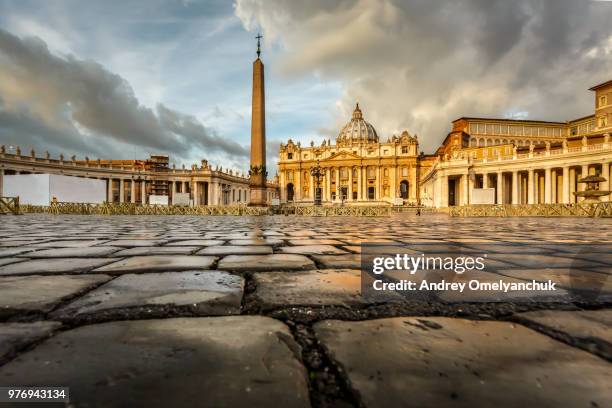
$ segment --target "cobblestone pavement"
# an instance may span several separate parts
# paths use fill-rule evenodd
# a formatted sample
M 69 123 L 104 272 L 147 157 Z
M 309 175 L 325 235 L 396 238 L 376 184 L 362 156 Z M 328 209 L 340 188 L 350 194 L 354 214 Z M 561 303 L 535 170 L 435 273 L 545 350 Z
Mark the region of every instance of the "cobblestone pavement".
M 569 257 L 560 253 L 559 246 L 612 242 L 612 220 L 579 218 L 453 219 L 441 214 L 415 215 L 398 214 L 388 218 L 202 217 L 49 216 L 45 215 L 3 216 L 0 221 L 0 385 L 69 385 L 73 406 L 288 406 L 419 406 L 538 406 L 597 407 L 612 406 L 612 319 L 609 275 L 612 271 L 612 253 L 595 249 Z M 597 288 L 596 296 L 562 297 L 553 302 L 531 301 L 464 302 L 460 299 L 406 300 L 372 304 L 360 296 L 360 245 L 362 241 L 421 246 L 442 250 L 449 245 L 487 245 L 500 251 L 512 244 L 516 250 L 507 259 L 516 266 L 503 273 L 511 280 L 559 278 L 561 287 Z M 582 271 L 571 283 L 560 278 L 568 263 Z M 530 270 L 526 265 L 536 258 L 552 268 Z

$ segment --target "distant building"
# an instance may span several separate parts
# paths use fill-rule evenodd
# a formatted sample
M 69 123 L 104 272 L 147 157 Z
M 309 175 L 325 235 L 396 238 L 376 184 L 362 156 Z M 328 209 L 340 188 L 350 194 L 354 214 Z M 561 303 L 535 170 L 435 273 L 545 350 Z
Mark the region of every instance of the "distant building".
M 326 141 L 317 146 L 304 147 L 290 140 L 280 146 L 280 158 L 278 168 L 281 200 L 305 203 L 314 202 L 316 183 L 309 170 L 318 163 L 324 172 L 319 185 L 322 202 L 327 204 L 340 203 L 355 205 L 362 203 L 392 204 L 396 198 L 404 204 L 416 204 L 419 200 L 418 182 L 420 169 L 418 157 L 419 153 L 417 137 L 405 131 L 399 136 L 394 135 L 385 142 L 381 142 L 375 128 L 364 119 L 361 109 L 357 103 L 351 119 L 342 129 L 336 139 L 336 144 Z
M 575 203 L 579 201 L 573 193 L 585 187 L 577 182 L 580 178 L 593 174 L 600 174 L 608 180 L 600 185 L 601 190 L 610 190 L 610 163 L 612 159 L 612 143 L 609 136 L 612 131 L 612 80 L 589 89 L 595 92 L 595 114 L 567 122 L 560 122 L 475 118 L 461 118 L 454 121 L 451 131 L 435 154 L 430 157 L 431 171 L 423 175 L 421 182 L 421 197 L 424 204 L 436 207 L 442 207 L 472 204 L 473 189 L 490 188 L 495 190 L 495 204 L 528 204 Z
M 177 193 L 188 193 L 194 205 L 226 205 L 249 204 L 249 177 L 231 170 L 224 170 L 218 167 L 213 169 L 206 160 L 187 169 L 170 167 L 168 156 L 153 156 L 144 160 L 89 160 L 77 160 L 75 156 L 67 160 L 62 156 L 53 159 L 47 154 L 43 157 L 37 157 L 33 149 L 29 155 L 23 155 L 18 147 L 14 152 L 8 151 L 3 144 L 0 148 L 0 196 L 2 196 L 3 174 L 57 174 L 106 180 L 107 202 L 116 203 L 129 202 L 139 204 L 148 204 L 150 195 L 168 196 L 168 202 L 172 202 L 173 195 Z M 269 183 L 267 193 L 270 199 L 274 198 L 276 193 L 276 185 Z

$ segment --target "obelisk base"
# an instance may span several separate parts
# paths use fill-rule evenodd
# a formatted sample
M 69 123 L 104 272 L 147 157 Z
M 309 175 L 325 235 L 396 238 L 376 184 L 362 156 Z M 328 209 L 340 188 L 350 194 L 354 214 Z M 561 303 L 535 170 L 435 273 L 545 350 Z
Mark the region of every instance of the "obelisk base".
M 268 206 L 267 199 L 267 187 L 250 186 L 250 200 L 248 206 L 260 206 L 258 207 Z

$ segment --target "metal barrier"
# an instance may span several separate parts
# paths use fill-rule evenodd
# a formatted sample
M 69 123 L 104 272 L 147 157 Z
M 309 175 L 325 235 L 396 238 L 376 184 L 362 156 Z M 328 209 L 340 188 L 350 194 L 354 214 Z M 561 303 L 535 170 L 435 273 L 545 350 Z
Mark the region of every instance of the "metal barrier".
M 585 203 L 583 202 L 574 204 L 545 204 L 511 205 L 478 205 L 454 207 L 448 207 L 449 214 L 454 217 L 535 217 L 539 216 L 546 217 L 561 217 L 565 216 L 582 217 L 612 217 L 612 202 Z
M 366 217 L 386 217 L 391 215 L 393 210 L 391 206 L 334 206 L 330 207 L 320 206 L 309 206 L 287 205 L 271 207 L 251 207 L 244 205 L 216 206 L 184 206 L 140 205 L 132 203 L 108 203 L 98 204 L 55 202 L 47 206 L 40 206 L 28 205 L 22 206 L 22 213 L 76 214 L 85 215 L 208 215 L 217 216 L 221 215 L 232 216 L 254 216 L 278 214 L 283 215 L 312 216 L 343 216 Z
M 0 214 L 12 214 L 16 215 L 20 214 L 20 208 L 19 197 L 0 197 Z
M 268 207 L 249 207 L 245 205 L 223 206 L 193 206 L 195 207 L 181 206 L 145 205 L 139 205 L 132 203 L 109 203 L 97 204 L 57 202 L 52 203 L 48 206 L 39 206 L 27 205 L 22 207 L 22 212 L 27 213 L 71 214 L 92 215 L 230 215 L 234 216 L 245 215 L 264 215 L 272 213 Z
M 342 216 L 365 217 L 386 217 L 391 215 L 393 209 L 389 206 L 320 206 L 282 205 L 276 211 L 276 213 L 286 215 L 309 216 L 317 216 L 321 217 L 328 216 Z

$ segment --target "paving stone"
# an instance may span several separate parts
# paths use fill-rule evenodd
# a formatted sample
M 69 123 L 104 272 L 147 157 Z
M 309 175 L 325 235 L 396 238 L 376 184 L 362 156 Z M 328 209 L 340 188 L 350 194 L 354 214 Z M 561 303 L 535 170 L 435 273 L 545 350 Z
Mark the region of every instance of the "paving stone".
M 134 272 L 153 272 L 190 270 L 195 269 L 202 270 L 209 269 L 217 258 L 210 256 L 170 255 L 151 255 L 149 256 L 136 256 L 127 258 L 102 267 L 95 270 L 95 272 L 102 272 L 112 274 L 118 274 Z
M 143 239 L 117 239 L 101 244 L 106 246 L 129 247 L 141 247 L 156 246 L 165 244 L 167 241 L 163 240 Z
M 546 310 L 528 312 L 517 315 L 519 318 L 524 319 L 560 332 L 566 333 L 572 337 L 584 340 L 600 340 L 608 343 L 608 347 L 612 350 L 612 310 L 609 309 L 605 310 L 558 311 Z
M 256 285 L 255 297 L 265 308 L 301 305 L 338 305 L 343 306 L 360 305 L 366 303 L 361 296 L 361 279 L 359 270 L 339 269 L 337 270 L 319 270 L 289 273 L 283 272 L 264 272 L 254 274 Z
M 94 240 L 76 239 L 71 240 L 55 240 L 46 242 L 30 244 L 34 247 L 47 248 L 79 248 L 88 247 L 104 243 L 104 240 Z
M 114 262 L 119 258 L 52 258 L 50 259 L 38 259 L 23 261 L 25 262 L 14 263 L 0 267 L 0 276 L 15 275 L 42 274 L 75 273 L 80 273 L 87 272 L 97 267 Z
M 218 269 L 233 271 L 264 271 L 287 270 L 303 270 L 316 268 L 313 261 L 302 255 L 286 254 L 271 254 L 269 255 L 230 255 L 226 256 L 219 261 Z
M 53 331 L 61 326 L 60 322 L 41 321 L 30 323 L 0 323 L 0 363 L 20 349 L 30 344 L 45 338 L 51 335 Z M 10 379 L 6 378 L 0 384 L 6 385 L 10 384 L 17 385 L 21 385 L 10 381 Z
M 398 242 L 394 240 L 386 238 L 374 238 L 370 239 L 366 238 L 365 239 L 355 238 L 347 239 L 342 237 L 338 239 L 340 239 L 344 242 L 350 245 L 354 246 L 358 246 L 362 244 L 363 243 L 383 243 L 398 244 Z
M 34 244 L 37 241 L 25 240 L 3 240 L 1 241 L 0 242 L 0 247 L 6 248 L 9 247 L 21 247 Z
M 24 261 L 24 259 L 22 258 L 12 258 L 8 257 L 10 258 L 0 258 L 0 266 L 11 264 L 18 262 Z
M 67 247 L 65 248 L 56 248 L 40 250 L 19 255 L 19 257 L 36 258 L 78 258 L 101 257 L 113 254 L 121 249 L 117 247 Z
M 0 368 L 0 384 L 70 386 L 70 403 L 75 406 L 99 406 L 184 407 L 196 405 L 200 407 L 269 407 L 310 407 L 305 368 L 299 362 L 299 347 L 284 324 L 274 319 L 256 316 L 231 316 L 233 317 L 185 318 L 112 322 L 85 326 L 60 333 Z
M 123 317 L 131 313 L 119 309 L 151 307 L 161 306 L 165 308 L 187 306 L 190 313 L 201 315 L 213 315 L 236 314 L 240 313 L 240 309 L 244 282 L 242 277 L 219 271 L 191 271 L 189 272 L 174 272 L 143 274 L 131 274 L 123 275 L 97 289 L 90 292 L 58 310 L 54 315 L 58 319 L 70 319 L 85 314 L 93 314 L 117 310 L 119 315 Z M 148 309 L 145 315 L 151 313 Z
M 533 406 L 562 407 L 612 406 L 612 397 L 609 386 L 612 376 L 609 363 L 584 351 L 566 345 L 522 326 L 506 322 L 474 321 L 437 317 L 404 317 L 356 322 L 326 321 L 315 324 L 314 329 L 317 337 L 346 374 L 353 389 L 357 390 L 363 405 L 368 407 L 403 406 L 426 407 L 465 407 L 488 406 L 502 407 Z
M 30 252 L 36 249 L 37 248 L 19 248 L 15 247 L 11 248 L 10 247 L 8 248 L 0 248 L 0 258 L 5 257 L 12 257 L 21 254 L 25 253 Z
M 344 245 L 344 242 L 334 239 L 292 239 L 288 241 L 292 246 L 314 245 Z
M 283 239 L 271 238 L 264 238 L 266 239 L 258 238 L 250 238 L 248 239 L 234 239 L 229 242 L 229 245 L 238 246 L 267 246 L 280 245 L 284 243 Z
M 162 247 L 136 247 L 124 249 L 114 254 L 114 256 L 131 256 L 154 255 L 188 255 L 194 252 L 200 248 L 196 246 L 189 246 L 185 247 L 181 246 L 164 246 Z
M 50 311 L 64 299 L 78 294 L 92 287 L 109 280 L 111 276 L 97 275 L 90 275 L 24 276 L 0 277 L 0 317 L 5 318 L 16 314 L 33 312 L 46 313 Z
M 224 246 L 213 246 L 204 248 L 197 252 L 198 255 L 237 255 L 268 254 L 272 254 L 273 252 L 272 248 L 268 246 L 245 246 L 228 245 Z
M 330 245 L 304 245 L 300 246 L 281 247 L 280 252 L 291 254 L 346 254 L 347 252 Z
M 199 247 L 204 246 L 208 246 L 223 245 L 225 241 L 220 240 L 206 239 L 192 239 L 190 240 L 184 240 L 171 242 L 166 244 L 166 246 L 195 246 Z
M 315 260 L 326 268 L 335 269 L 361 269 L 361 260 L 360 255 L 356 254 L 347 254 L 345 255 L 312 255 Z

